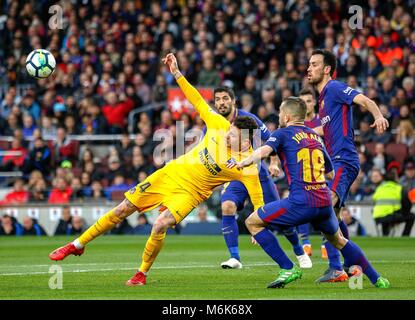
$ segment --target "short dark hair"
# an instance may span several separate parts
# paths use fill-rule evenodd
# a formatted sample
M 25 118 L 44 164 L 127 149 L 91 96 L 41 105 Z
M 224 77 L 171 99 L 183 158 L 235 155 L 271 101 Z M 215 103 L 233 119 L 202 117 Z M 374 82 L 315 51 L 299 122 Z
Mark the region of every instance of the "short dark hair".
M 233 124 L 236 127 L 240 130 L 245 129 L 249 130 L 249 139 L 252 143 L 256 128 L 258 130 L 258 126 L 256 122 L 252 117 L 246 116 L 239 116 L 234 119 Z
M 315 93 L 314 92 L 311 88 L 307 87 L 303 88 L 299 93 L 299 96 L 308 95 L 313 95 L 311 96 L 315 97 Z
M 214 98 L 216 94 L 216 93 L 225 92 L 229 95 L 232 100 L 235 100 L 235 94 L 232 88 L 225 86 L 219 86 L 221 87 L 216 87 L 214 90 Z
M 281 105 L 281 107 L 286 108 L 290 110 L 291 114 L 299 119 L 299 120 L 304 121 L 307 112 L 307 108 L 305 103 L 302 99 L 298 97 L 291 96 L 285 99 L 284 99 Z
M 337 66 L 337 60 L 334 54 L 330 51 L 326 49 L 317 49 L 312 52 L 312 56 L 315 55 L 321 55 L 323 56 L 323 60 L 324 66 L 330 66 L 331 70 L 330 71 L 330 76 L 333 76 Z

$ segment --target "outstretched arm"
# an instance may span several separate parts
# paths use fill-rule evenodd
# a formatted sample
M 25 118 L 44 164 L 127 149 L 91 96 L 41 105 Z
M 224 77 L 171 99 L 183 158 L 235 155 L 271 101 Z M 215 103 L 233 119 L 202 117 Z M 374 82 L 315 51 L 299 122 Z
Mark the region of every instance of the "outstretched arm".
M 172 53 L 168 53 L 166 57 L 162 59 L 163 63 L 167 64 L 171 73 L 172 73 L 186 98 L 193 106 L 200 115 L 201 119 L 205 122 L 207 127 L 218 126 L 223 127 L 230 123 L 223 117 L 213 111 L 198 91 L 198 90 L 191 85 L 182 74 L 179 69 L 176 57 Z
M 269 156 L 273 153 L 273 148 L 267 145 L 265 145 L 257 149 L 247 158 L 238 164 L 237 167 L 239 169 L 249 166 L 253 163 L 258 162 L 265 158 Z
M 388 121 L 384 118 L 379 108 L 375 102 L 366 96 L 362 94 L 359 94 L 354 97 L 353 102 L 361 106 L 369 111 L 373 116 L 375 120 L 373 124 L 369 127 L 373 128 L 376 127 L 377 132 L 381 134 L 385 132 L 389 125 Z

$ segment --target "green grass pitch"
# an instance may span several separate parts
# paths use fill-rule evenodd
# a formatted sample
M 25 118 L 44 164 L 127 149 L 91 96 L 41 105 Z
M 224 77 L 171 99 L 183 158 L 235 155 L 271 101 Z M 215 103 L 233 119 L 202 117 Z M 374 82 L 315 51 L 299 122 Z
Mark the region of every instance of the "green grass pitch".
M 314 264 L 313 268 L 304 271 L 303 278 L 288 285 L 283 289 L 266 289 L 267 284 L 275 279 L 279 269 L 260 247 L 250 244 L 250 236 L 240 236 L 240 249 L 244 268 L 240 270 L 223 270 L 219 267 L 220 263 L 228 257 L 223 238 L 219 236 L 184 236 L 168 235 L 163 249 L 159 255 L 149 275 L 147 285 L 143 287 L 126 287 L 123 283 L 133 275 L 141 259 L 141 255 L 147 236 L 102 236 L 89 244 L 83 256 L 79 257 L 71 256 L 60 262 L 53 262 L 48 259 L 48 252 L 72 240 L 66 237 L 38 238 L 34 237 L 9 238 L 4 237 L 0 238 L 0 299 L 169 299 L 207 299 L 249 299 L 415 299 L 415 239 L 391 238 L 359 238 L 355 240 L 363 249 L 377 270 L 391 281 L 391 289 L 375 289 L 366 277 L 363 282 L 363 289 L 350 290 L 348 282 L 331 284 L 315 284 L 314 281 L 327 267 L 326 261 L 320 258 L 321 237 L 312 237 L 314 252 L 312 259 Z M 49 289 L 49 280 L 52 275 L 48 271 L 52 265 L 61 265 L 63 273 L 63 289 Z M 291 258 L 296 259 L 290 246 L 284 237 L 279 236 L 280 242 Z

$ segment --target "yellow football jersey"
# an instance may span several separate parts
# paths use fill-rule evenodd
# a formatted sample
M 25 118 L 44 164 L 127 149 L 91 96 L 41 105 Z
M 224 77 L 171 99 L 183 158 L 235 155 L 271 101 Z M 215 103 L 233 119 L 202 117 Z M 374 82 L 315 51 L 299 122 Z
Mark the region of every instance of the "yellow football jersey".
M 231 124 L 228 120 L 213 110 L 194 87 L 182 76 L 177 81 L 181 89 L 189 101 L 197 111 L 207 127 L 207 131 L 204 137 L 194 148 L 178 158 L 168 163 L 163 169 L 166 174 L 179 185 L 197 198 L 207 199 L 211 194 L 214 188 L 227 182 L 237 180 L 243 183 L 249 194 L 251 201 L 256 209 L 264 205 L 262 189 L 258 176 L 258 169 L 255 164 L 242 170 L 236 169 L 236 164 L 246 158 L 253 152 L 252 148 L 245 152 L 240 152 L 232 151 L 226 144 L 226 140 L 225 136 Z

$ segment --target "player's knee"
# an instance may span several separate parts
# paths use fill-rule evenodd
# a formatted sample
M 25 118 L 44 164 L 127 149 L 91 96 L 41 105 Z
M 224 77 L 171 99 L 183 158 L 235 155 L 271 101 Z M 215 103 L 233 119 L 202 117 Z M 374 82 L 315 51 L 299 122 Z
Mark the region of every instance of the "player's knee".
M 235 215 L 237 210 L 236 204 L 232 201 L 224 201 L 221 206 L 222 210 L 222 215 L 227 216 L 231 215 Z
M 263 222 L 259 217 L 256 212 L 254 212 L 245 220 L 245 224 L 247 228 L 251 233 L 257 229 L 257 228 L 261 228 L 264 226 L 263 223 Z
M 159 233 L 163 233 L 167 232 L 167 229 L 175 225 L 176 222 L 173 216 L 170 212 L 165 212 L 159 215 L 159 216 L 156 220 L 153 225 L 153 232 Z
M 157 219 L 153 225 L 152 232 L 155 233 L 165 233 L 169 227 L 169 225 L 165 220 L 161 219 Z
M 123 219 L 124 219 L 137 210 L 137 209 L 128 199 L 124 199 L 115 209 L 114 212 L 115 216 L 122 220 Z
M 346 245 L 347 241 L 339 231 L 337 231 L 336 234 L 332 235 L 325 235 L 325 237 L 336 249 L 340 250 Z

